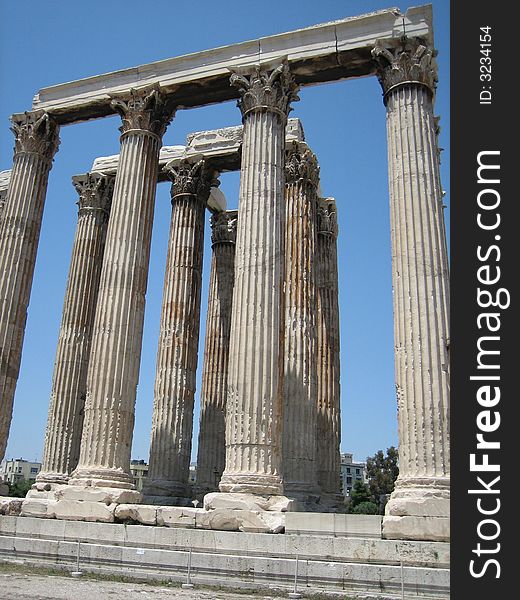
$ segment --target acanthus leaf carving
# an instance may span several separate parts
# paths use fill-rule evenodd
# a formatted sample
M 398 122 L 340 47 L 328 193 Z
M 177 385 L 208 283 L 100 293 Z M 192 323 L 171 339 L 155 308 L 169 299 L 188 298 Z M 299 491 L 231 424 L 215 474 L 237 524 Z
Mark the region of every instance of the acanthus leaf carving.
M 210 220 L 212 233 L 211 234 L 211 240 L 213 245 L 220 243 L 236 243 L 236 236 L 238 216 L 238 211 L 221 211 L 223 212 L 216 213 L 212 215 Z
M 330 198 L 319 198 L 317 206 L 317 233 L 321 235 L 327 235 L 336 238 L 338 234 L 337 213 L 336 205 L 334 199 Z
M 89 211 L 100 210 L 108 215 L 110 211 L 115 180 L 115 176 L 108 176 L 102 173 L 91 172 L 83 175 L 73 176 L 72 181 L 79 195 L 78 205 L 80 214 Z
M 435 60 L 436 51 L 424 45 L 420 39 L 403 37 L 399 46 L 393 48 L 385 47 L 379 40 L 371 52 L 377 68 L 376 73 L 385 95 L 398 86 L 412 83 L 424 85 L 434 93 L 437 82 L 437 72 Z
M 184 158 L 177 166 L 168 163 L 163 170 L 168 176 L 172 182 L 171 193 L 172 202 L 179 196 L 192 195 L 200 198 L 205 202 L 207 201 L 211 187 L 217 187 L 220 183 L 214 176 L 214 172 L 209 169 L 205 160 L 201 159 L 194 163 Z
M 161 139 L 175 114 L 175 106 L 171 98 L 166 95 L 156 84 L 145 88 L 131 89 L 129 93 L 122 97 L 112 96 L 111 106 L 122 117 L 122 126 L 119 128 L 122 134 L 132 130 L 143 130 L 155 134 Z
M 317 159 L 314 153 L 308 148 L 307 144 L 293 140 L 289 145 L 286 151 L 285 172 L 285 179 L 286 183 L 294 183 L 300 180 L 304 180 L 312 185 L 317 189 L 319 184 L 319 167 Z
M 299 87 L 296 83 L 287 63 L 283 63 L 271 70 L 262 69 L 260 65 L 256 65 L 250 74 L 233 73 L 230 78 L 231 85 L 237 87 L 241 96 L 237 103 L 244 118 L 251 110 L 265 110 L 278 113 L 286 120 L 291 109 L 289 103 L 300 100 L 297 94 Z
M 58 149 L 60 143 L 59 134 L 59 126 L 56 122 L 48 113 L 41 111 L 27 112 L 20 115 L 12 115 L 11 120 L 12 125 L 11 130 L 15 137 L 15 146 L 14 150 L 15 154 L 22 153 L 34 153 L 40 155 L 49 162 L 52 162 L 54 156 Z

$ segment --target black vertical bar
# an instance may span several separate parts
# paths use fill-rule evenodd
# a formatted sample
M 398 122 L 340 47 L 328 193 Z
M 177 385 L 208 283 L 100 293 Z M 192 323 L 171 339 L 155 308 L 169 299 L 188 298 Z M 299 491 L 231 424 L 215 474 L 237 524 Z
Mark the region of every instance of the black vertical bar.
M 512 190 L 517 152 L 511 149 L 511 143 L 518 136 L 519 112 L 513 106 L 517 81 L 513 4 L 478 0 L 467 2 L 453 0 L 451 6 L 451 214 L 452 284 L 451 355 L 452 391 L 451 395 L 452 503 L 451 525 L 452 563 L 451 598 L 472 600 L 509 598 L 515 595 L 513 543 L 520 532 L 518 524 L 518 492 L 513 490 L 513 481 L 517 481 L 514 438 L 516 406 L 518 399 L 515 370 L 520 372 L 519 353 L 514 344 L 519 333 L 517 285 L 520 255 L 517 242 L 520 237 L 517 222 L 518 193 Z M 496 470 L 484 470 L 486 461 Z M 471 469 L 472 454 L 475 467 Z

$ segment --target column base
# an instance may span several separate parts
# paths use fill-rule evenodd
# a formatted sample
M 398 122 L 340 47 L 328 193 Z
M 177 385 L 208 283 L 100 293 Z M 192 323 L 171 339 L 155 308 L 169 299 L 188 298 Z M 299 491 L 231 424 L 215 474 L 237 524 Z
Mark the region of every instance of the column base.
M 383 520 L 383 539 L 404 539 L 428 541 L 450 541 L 450 495 L 449 478 L 406 478 L 408 479 L 397 480 L 395 489 L 387 503 Z
M 185 483 L 177 481 L 156 479 L 152 480 L 149 479 L 144 482 L 142 493 L 147 503 L 170 506 L 191 506 L 191 493 L 190 486 Z
M 71 476 L 67 473 L 63 473 L 46 471 L 40 471 L 37 476 L 35 483 L 32 487 L 35 489 L 49 491 L 53 485 L 57 484 L 60 485 L 67 484 Z
M 276 475 L 271 475 L 255 473 L 243 473 L 237 474 L 224 472 L 219 485 L 220 491 L 226 493 L 237 493 L 267 495 L 283 495 L 283 485 L 280 477 Z
M 135 490 L 132 476 L 121 468 L 93 468 L 93 469 L 78 467 L 72 474 L 68 482 L 69 486 L 92 487 L 96 487 L 117 488 L 131 490 Z

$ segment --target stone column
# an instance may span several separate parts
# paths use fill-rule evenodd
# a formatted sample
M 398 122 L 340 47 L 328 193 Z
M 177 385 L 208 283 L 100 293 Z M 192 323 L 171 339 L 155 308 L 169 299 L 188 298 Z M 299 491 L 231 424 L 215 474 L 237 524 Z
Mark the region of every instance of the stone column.
M 337 238 L 338 233 L 336 204 L 334 198 L 320 198 L 318 202 L 317 215 L 317 397 L 318 414 L 317 419 L 317 447 L 318 483 L 322 490 L 325 502 L 337 503 L 342 501 L 340 477 L 340 446 L 341 432 L 340 409 L 340 341 L 338 285 Z
M 216 491 L 225 466 L 225 420 L 232 299 L 234 283 L 234 270 L 237 217 L 238 211 L 224 211 L 211 216 L 212 238 L 212 258 L 209 291 L 203 371 L 202 374 L 201 407 L 198 446 L 196 495 L 201 496 L 209 492 Z
M 283 350 L 284 208 L 284 162 L 285 128 L 290 102 L 296 99 L 297 88 L 286 63 L 271 70 L 263 70 L 258 66 L 247 75 L 233 74 L 230 82 L 239 88 L 240 96 L 239 104 L 243 119 L 243 140 L 235 266 L 235 280 L 231 323 L 226 432 L 226 467 L 219 486 L 221 491 L 260 494 L 282 494 L 281 450 Z
M 97 172 L 73 177 L 73 183 L 79 195 L 78 222 L 73 246 L 55 362 L 42 468 L 36 479 L 36 489 L 44 489 L 53 483 L 65 483 L 78 463 L 87 383 L 87 372 L 91 342 L 109 214 L 114 182 L 114 178 Z
M 49 173 L 59 142 L 59 128 L 53 119 L 41 110 L 12 116 L 12 129 L 15 136 L 14 158 L 6 201 L 0 222 L 0 461 L 4 456 L 10 427 L 15 389 L 19 372 L 27 311 L 30 295 Z
M 298 497 L 303 500 L 319 493 L 317 482 L 316 444 L 317 406 L 316 402 L 317 384 L 316 342 L 316 282 L 315 277 L 316 255 L 316 213 L 317 189 L 319 182 L 319 170 L 316 158 L 304 142 L 292 142 L 287 150 L 285 170 L 286 184 L 285 278 L 284 385 L 283 473 L 285 494 Z
M 206 204 L 212 183 L 212 173 L 201 159 L 193 165 L 186 160 L 177 168 L 168 165 L 164 168 L 173 181 L 171 190 L 172 210 L 159 339 L 154 397 L 154 405 L 148 479 L 143 490 L 147 502 L 166 504 L 180 503 L 189 496 L 188 483 L 192 441 L 194 399 L 198 351 L 205 214 Z
M 113 106 L 122 116 L 121 145 L 103 261 L 87 379 L 87 394 L 79 463 L 70 480 L 68 485 L 85 486 L 85 499 L 91 497 L 88 492 L 91 486 L 134 489 L 130 472 L 130 458 L 134 421 L 134 411 L 139 370 L 150 247 L 158 169 L 158 159 L 162 136 L 173 115 L 173 108 L 168 100 L 156 86 L 139 90 L 132 90 L 126 98 L 113 100 Z M 139 500 L 140 496 L 136 491 L 134 500 Z
M 434 52 L 419 40 L 401 39 L 401 45 L 390 49 L 377 45 L 373 53 L 387 111 L 387 121 L 392 253 L 396 383 L 398 410 L 399 460 L 400 472 L 395 489 L 386 507 L 384 534 L 386 538 L 449 539 L 449 426 L 448 337 L 448 266 L 443 219 L 433 100 L 436 77 Z

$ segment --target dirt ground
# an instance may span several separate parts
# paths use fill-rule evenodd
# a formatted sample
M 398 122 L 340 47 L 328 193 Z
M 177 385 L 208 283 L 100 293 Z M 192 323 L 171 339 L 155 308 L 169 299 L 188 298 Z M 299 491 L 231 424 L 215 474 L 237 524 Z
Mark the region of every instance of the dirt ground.
M 241 594 L 225 591 L 213 591 L 196 587 L 190 590 L 182 589 L 177 583 L 170 586 L 158 586 L 139 583 L 129 583 L 79 578 L 73 578 L 69 576 L 45 575 L 35 575 L 13 572 L 1 572 L 0 577 L 0 600 L 182 600 L 244 600 L 251 598 L 258 600 L 279 600 L 279 596 L 275 597 L 260 593 L 252 594 Z

